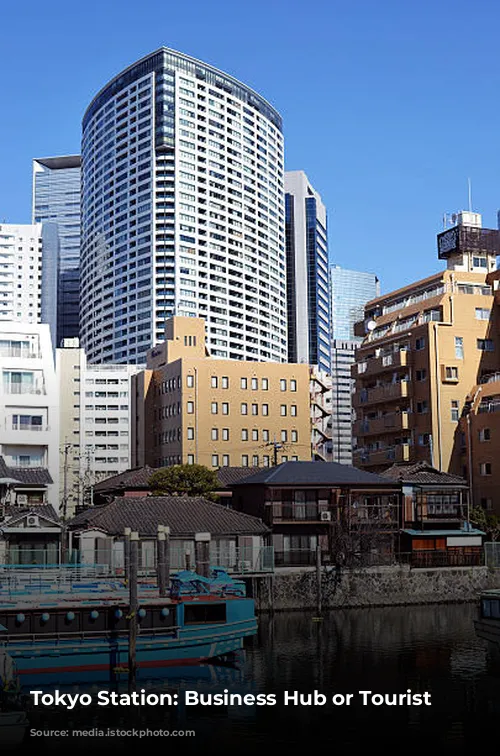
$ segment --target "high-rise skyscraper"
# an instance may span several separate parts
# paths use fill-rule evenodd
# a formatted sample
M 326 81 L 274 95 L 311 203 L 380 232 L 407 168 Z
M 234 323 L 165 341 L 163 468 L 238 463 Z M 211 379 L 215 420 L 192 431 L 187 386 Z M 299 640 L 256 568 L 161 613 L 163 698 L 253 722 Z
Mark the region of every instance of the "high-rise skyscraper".
M 56 331 L 53 337 L 57 346 L 63 339 L 77 337 L 79 333 L 79 271 L 80 249 L 80 155 L 39 158 L 33 161 L 32 222 L 49 222 L 57 224 L 58 248 L 57 267 L 56 316 L 57 320 Z
M 277 112 L 259 95 L 230 76 L 184 54 L 163 48 L 136 62 L 108 83 L 91 102 L 83 118 L 82 160 L 81 342 L 90 362 L 142 363 L 149 347 L 165 339 L 165 321 L 172 315 L 204 317 L 207 327 L 207 346 L 214 357 L 248 360 L 287 361 L 287 346 L 282 119 Z
M 288 355 L 289 362 L 304 362 L 317 366 L 322 370 L 330 371 L 330 317 L 328 289 L 328 255 L 326 210 L 318 193 L 312 187 L 304 171 L 290 171 L 285 174 L 286 236 L 287 271 Z
M 354 333 L 354 324 L 363 319 L 364 307 L 366 303 L 380 295 L 380 286 L 378 277 L 372 273 L 350 270 L 334 264 L 330 269 L 332 339 L 360 342 Z
M 351 376 L 351 367 L 355 360 L 355 351 L 362 339 L 354 335 L 354 324 L 363 319 L 364 309 L 366 303 L 380 295 L 380 285 L 377 276 L 371 273 L 346 269 L 334 264 L 330 269 L 330 283 L 332 330 L 331 359 L 332 363 L 332 456 L 334 461 L 345 464 L 352 464 L 352 423 L 353 417 L 352 402 L 353 380 Z

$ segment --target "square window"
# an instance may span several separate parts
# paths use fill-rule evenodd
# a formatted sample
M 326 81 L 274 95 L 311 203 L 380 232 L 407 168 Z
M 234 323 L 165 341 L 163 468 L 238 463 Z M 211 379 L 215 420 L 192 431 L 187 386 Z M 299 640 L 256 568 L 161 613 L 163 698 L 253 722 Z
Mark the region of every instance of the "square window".
M 255 377 L 254 376 L 251 380 L 251 386 L 252 390 L 258 390 L 258 379 Z
M 455 342 L 455 358 L 458 359 L 464 359 L 463 337 L 460 337 L 456 336 L 454 340 Z
M 268 390 L 269 384 L 269 382 L 267 378 L 262 378 L 261 383 L 262 390 Z
M 491 440 L 491 432 L 489 428 L 486 428 L 479 430 L 479 441 L 481 442 L 485 442 Z
M 257 467 L 255 466 L 259 466 L 259 459 L 258 455 L 253 455 L 252 458 L 252 466 Z
M 290 391 L 295 392 L 296 392 L 297 388 L 297 382 L 295 379 L 291 379 L 290 382 Z
M 243 377 L 242 376 L 240 384 L 242 390 L 243 389 L 247 389 L 247 378 Z
M 222 388 L 224 389 L 228 389 L 229 387 L 229 377 L 227 376 L 223 376 L 222 379 Z
M 218 403 L 216 402 L 212 402 L 211 405 L 211 414 L 218 414 Z
M 241 406 L 241 415 L 247 415 L 248 413 L 248 407 L 247 403 L 242 403 Z
M 187 404 L 187 414 L 193 414 L 194 412 L 194 402 L 190 401 L 188 401 Z
M 224 454 L 222 457 L 222 465 L 225 466 L 229 466 L 230 464 L 230 458 L 228 454 Z
M 286 442 L 287 440 L 287 432 L 286 430 L 282 430 L 281 433 L 281 440 L 282 442 Z
M 270 439 L 270 434 L 269 430 L 265 429 L 262 432 L 262 437 L 263 441 L 268 442 Z
M 222 414 L 225 415 L 229 415 L 229 403 L 225 402 L 223 402 L 222 405 Z
M 243 441 L 247 441 L 248 439 L 248 429 L 242 429 L 241 433 L 241 437 Z
M 254 403 L 253 405 L 252 403 L 252 415 L 256 416 L 257 414 L 258 416 L 258 404 Z
M 480 466 L 480 474 L 483 476 L 491 475 L 492 473 L 492 467 L 491 463 L 487 462 L 488 463 L 481 463 Z
M 425 347 L 425 337 L 419 337 L 421 338 L 417 338 L 415 342 L 415 349 L 418 350 L 423 350 Z
M 187 375 L 186 378 L 186 384 L 188 388 L 190 388 L 194 387 L 194 376 L 192 375 Z
M 219 465 L 219 455 L 217 454 L 213 454 L 212 457 L 212 467 L 218 467 Z
M 194 464 L 194 455 L 192 454 L 188 454 L 187 457 L 187 464 Z
M 229 429 L 227 428 L 223 428 L 222 431 L 222 440 L 227 441 L 229 441 L 230 436 L 229 433 Z
M 211 387 L 213 388 L 217 388 L 218 386 L 218 377 L 216 376 L 212 376 L 211 379 Z
M 297 406 L 295 405 L 291 405 L 290 409 L 290 413 L 292 417 L 296 417 L 297 415 Z
M 242 466 L 244 467 L 248 467 L 249 463 L 249 460 L 248 455 L 242 455 L 241 462 Z
M 282 391 L 286 391 L 287 387 L 287 384 L 286 379 L 280 379 L 280 390 Z
M 296 442 L 298 442 L 298 433 L 296 430 L 292 430 L 291 433 L 291 441 L 295 443 Z
M 216 441 L 217 439 L 218 441 L 218 429 L 216 428 L 212 428 L 211 433 L 211 439 Z
M 282 416 L 286 416 L 287 414 L 287 406 L 285 405 L 281 405 L 280 408 L 280 415 Z
M 194 440 L 195 436 L 194 429 L 194 427 L 188 427 L 187 430 L 187 439 L 190 440 Z

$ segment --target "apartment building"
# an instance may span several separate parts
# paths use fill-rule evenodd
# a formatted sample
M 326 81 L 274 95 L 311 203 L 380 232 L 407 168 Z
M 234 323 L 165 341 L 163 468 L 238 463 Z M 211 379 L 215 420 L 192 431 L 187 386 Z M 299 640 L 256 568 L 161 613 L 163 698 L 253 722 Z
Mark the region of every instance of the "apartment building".
M 198 463 L 213 468 L 225 466 L 268 466 L 282 461 L 311 459 L 311 425 L 309 392 L 310 370 L 308 365 L 215 359 L 209 356 L 206 343 L 204 319 L 175 317 L 166 322 L 167 340 L 147 353 L 147 369 L 132 377 L 132 467 L 148 465 L 155 467 L 183 463 Z
M 364 339 L 357 351 L 354 368 L 355 390 L 353 404 L 356 412 L 354 464 L 370 470 L 383 470 L 394 463 L 426 461 L 436 469 L 469 477 L 469 461 L 464 458 L 460 420 L 472 387 L 481 382 L 482 377 L 496 371 L 500 346 L 494 288 L 490 273 L 496 268 L 496 255 L 500 252 L 498 231 L 482 228 L 480 214 L 465 211 L 458 214 L 457 224 L 438 235 L 438 255 L 448 266 L 441 272 L 369 302 L 365 309 L 365 320 L 356 326 L 357 335 L 364 333 Z
M 63 339 L 63 347 L 57 350 L 57 361 L 61 408 L 60 423 L 61 453 L 60 466 L 60 494 L 63 510 L 70 517 L 78 506 L 93 504 L 93 486 L 99 481 L 127 470 L 131 466 L 130 445 L 130 377 L 142 368 L 136 365 L 93 365 L 87 363 L 85 352 L 80 346 L 78 339 Z
M 59 492 L 58 488 L 59 472 L 59 406 L 58 391 L 49 326 L 45 324 L 9 322 L 0 322 L 0 454 L 10 471 L 9 476 L 12 480 L 12 491 L 9 495 L 12 503 L 32 505 L 50 503 L 57 512 L 59 506 Z M 33 474 L 26 477 L 27 471 Z

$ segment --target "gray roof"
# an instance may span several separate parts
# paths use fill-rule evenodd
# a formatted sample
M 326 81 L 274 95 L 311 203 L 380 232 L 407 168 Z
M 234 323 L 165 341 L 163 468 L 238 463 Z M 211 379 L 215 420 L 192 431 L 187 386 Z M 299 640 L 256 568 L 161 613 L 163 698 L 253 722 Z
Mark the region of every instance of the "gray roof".
M 94 492 L 101 492 L 138 489 L 145 490 L 149 489 L 149 479 L 156 470 L 146 465 L 143 467 L 130 469 L 123 472 L 100 481 L 94 487 Z
M 124 527 L 129 527 L 143 537 L 156 537 L 158 525 L 168 526 L 173 537 L 191 537 L 198 532 L 208 532 L 216 536 L 247 535 L 262 535 L 270 531 L 261 520 L 255 517 L 235 511 L 201 497 L 167 496 L 148 496 L 144 497 L 118 497 L 108 504 L 91 508 L 79 514 L 67 523 L 71 530 L 99 529 L 110 535 L 123 535 Z
M 389 480 L 411 485 L 444 486 L 448 487 L 450 486 L 466 488 L 468 487 L 466 480 L 462 477 L 441 471 L 433 467 L 425 461 L 412 464 L 395 464 L 380 474 Z
M 262 468 L 254 466 L 255 467 L 232 467 L 228 466 L 219 468 L 216 472 L 219 481 L 223 487 L 229 486 L 253 475 L 260 471 Z
M 11 478 L 16 480 L 19 484 L 13 484 L 14 489 L 19 485 L 45 485 L 52 484 L 53 481 L 47 469 L 40 467 L 14 467 L 6 465 L 4 458 L 0 455 L 0 478 Z
M 350 486 L 355 487 L 374 486 L 388 488 L 399 487 L 381 476 L 350 466 L 332 462 L 320 462 L 292 461 L 283 463 L 275 467 L 261 468 L 259 472 L 232 485 L 236 486 L 253 485 L 278 485 L 282 486 L 293 485 L 306 486 L 310 485 L 323 486 Z
M 35 515 L 53 522 L 57 527 L 61 524 L 58 516 L 53 507 L 47 504 L 42 505 L 26 506 L 7 505 L 5 508 L 5 515 L 8 520 L 1 523 L 0 528 L 1 530 L 2 526 L 10 527 L 12 523 L 20 519 L 29 514 Z

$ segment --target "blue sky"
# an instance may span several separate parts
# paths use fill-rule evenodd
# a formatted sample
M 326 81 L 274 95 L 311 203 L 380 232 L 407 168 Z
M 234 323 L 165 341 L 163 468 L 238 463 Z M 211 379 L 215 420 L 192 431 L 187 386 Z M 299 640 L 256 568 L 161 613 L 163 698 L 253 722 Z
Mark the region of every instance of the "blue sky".
M 482 212 L 484 225 L 496 227 L 496 212 L 500 205 L 499 167 L 500 69 L 498 54 L 500 6 L 492 1 L 427 0 L 411 3 L 398 0 L 317 0 L 313 3 L 276 0 L 181 2 L 151 0 L 72 3 L 48 0 L 44 3 L 29 1 L 3 4 L 0 56 L 0 221 L 26 222 L 30 221 L 31 157 L 79 152 L 81 117 L 90 99 L 111 77 L 143 55 L 163 45 L 191 54 L 237 77 L 267 98 L 283 114 L 286 145 L 286 169 L 304 169 L 328 207 L 331 260 L 345 266 L 377 272 L 385 292 L 440 269 L 434 242 L 445 212 L 467 207 L 467 177 L 471 177 L 474 209 Z

